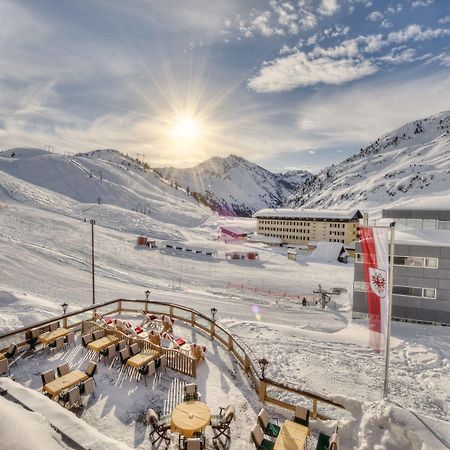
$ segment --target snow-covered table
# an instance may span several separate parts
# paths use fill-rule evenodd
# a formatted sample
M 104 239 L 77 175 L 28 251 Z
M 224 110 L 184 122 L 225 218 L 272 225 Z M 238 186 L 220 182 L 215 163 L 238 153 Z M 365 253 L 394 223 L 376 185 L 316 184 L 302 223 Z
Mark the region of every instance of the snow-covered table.
M 43 390 L 49 394 L 53 399 L 57 396 L 64 390 L 69 388 L 89 378 L 86 373 L 79 370 L 73 370 L 67 374 L 52 381 L 44 385 Z
M 38 337 L 38 341 L 43 344 L 48 345 L 52 343 L 57 339 L 61 337 L 65 336 L 70 333 L 70 330 L 65 328 L 57 328 L 56 330 L 49 332 L 44 333 Z
M 286 420 L 283 425 L 277 438 L 274 446 L 274 450 L 299 450 L 303 449 L 305 444 L 308 433 L 308 428 L 302 425 L 289 420 Z
M 127 365 L 128 365 L 135 368 L 139 368 L 150 362 L 158 357 L 158 351 L 146 350 L 135 355 L 127 360 Z
M 119 338 L 113 335 L 108 335 L 99 339 L 88 344 L 87 348 L 94 351 L 98 353 L 105 349 L 109 346 L 113 344 L 116 344 L 119 340 Z
M 211 419 L 211 414 L 208 406 L 202 402 L 194 401 L 190 401 L 179 404 L 173 411 L 171 418 L 171 432 L 177 432 L 188 438 L 192 437 L 197 432 L 203 431 L 206 427 L 210 425 Z

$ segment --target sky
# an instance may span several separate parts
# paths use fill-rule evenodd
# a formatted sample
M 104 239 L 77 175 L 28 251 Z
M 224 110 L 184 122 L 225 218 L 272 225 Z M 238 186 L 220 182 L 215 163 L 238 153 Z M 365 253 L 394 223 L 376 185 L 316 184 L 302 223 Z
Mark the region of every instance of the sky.
M 450 0 L 444 0 L 160 0 L 77 0 L 42 0 L 34 2 L 18 0 L 0 0 L 0 150 L 15 147 L 40 147 L 68 154 L 103 148 L 116 148 L 131 156 L 144 155 L 145 161 L 155 167 L 169 166 L 189 167 L 213 156 L 239 155 L 274 171 L 304 169 L 315 171 L 344 159 L 384 134 L 408 122 L 450 109 Z

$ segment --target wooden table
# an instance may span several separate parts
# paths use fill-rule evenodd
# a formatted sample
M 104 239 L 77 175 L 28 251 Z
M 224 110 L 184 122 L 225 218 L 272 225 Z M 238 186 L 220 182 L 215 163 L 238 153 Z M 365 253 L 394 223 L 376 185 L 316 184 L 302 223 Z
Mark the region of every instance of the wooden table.
M 49 394 L 53 399 L 59 395 L 62 391 L 90 378 L 86 374 L 86 373 L 79 370 L 73 370 L 67 374 L 52 381 L 44 385 L 43 390 Z
M 302 425 L 289 420 L 286 420 L 281 428 L 280 432 L 277 438 L 274 446 L 274 450 L 300 450 L 304 448 L 306 440 L 308 433 L 308 427 Z
M 107 335 L 95 341 L 91 342 L 87 345 L 87 348 L 94 351 L 98 353 L 110 346 L 110 345 L 115 344 L 119 342 L 119 338 L 117 336 L 113 335 Z
M 38 337 L 38 341 L 43 344 L 48 345 L 52 343 L 58 338 L 65 336 L 70 333 L 70 330 L 65 328 L 57 328 L 56 330 L 49 332 L 44 333 Z
M 158 352 L 150 350 L 146 350 L 146 351 L 141 352 L 133 356 L 127 360 L 127 365 L 128 365 L 135 368 L 139 368 L 145 365 L 158 357 Z
M 194 433 L 203 431 L 206 427 L 210 425 L 211 420 L 211 416 L 209 408 L 206 404 L 196 401 L 190 401 L 179 404 L 173 411 L 171 417 L 171 432 L 177 432 L 188 438 L 192 437 Z

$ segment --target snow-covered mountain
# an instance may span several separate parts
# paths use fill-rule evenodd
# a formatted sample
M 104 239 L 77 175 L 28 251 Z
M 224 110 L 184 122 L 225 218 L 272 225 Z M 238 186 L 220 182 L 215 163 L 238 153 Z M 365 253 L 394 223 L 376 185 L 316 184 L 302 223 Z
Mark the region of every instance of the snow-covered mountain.
M 301 185 L 303 181 L 309 179 L 310 173 L 302 170 L 275 174 L 241 157 L 235 155 L 231 155 L 225 158 L 214 157 L 207 160 L 194 167 L 185 169 L 165 168 L 155 169 L 161 176 L 188 190 L 195 196 L 199 195 L 218 212 L 226 214 L 249 215 L 262 208 L 278 206 Z
M 443 112 L 433 116 L 406 124 L 398 129 L 385 135 L 337 165 L 333 165 L 312 176 L 301 185 L 295 194 L 286 200 L 285 205 L 291 207 L 320 208 L 358 207 L 368 209 L 391 203 L 397 203 L 420 197 L 426 198 L 438 194 L 450 197 L 450 112 Z
M 12 149 L 0 152 L 0 201 L 8 202 L 12 200 L 16 202 L 77 218 L 93 218 L 100 224 L 120 230 L 141 233 L 165 239 L 180 238 L 179 228 L 197 226 L 211 215 L 211 211 L 181 189 L 177 189 L 150 169 L 133 159 L 115 150 L 98 150 L 73 156 L 67 156 L 38 149 Z

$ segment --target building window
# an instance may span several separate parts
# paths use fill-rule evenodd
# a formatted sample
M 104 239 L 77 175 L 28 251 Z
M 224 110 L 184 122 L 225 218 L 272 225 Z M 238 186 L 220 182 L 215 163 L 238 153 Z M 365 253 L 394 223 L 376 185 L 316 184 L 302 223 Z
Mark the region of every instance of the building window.
M 438 258 L 425 258 L 425 267 L 430 268 L 438 268 Z
M 422 288 L 403 286 L 397 286 L 393 285 L 393 294 L 402 296 L 419 297 L 432 299 L 436 299 L 436 289 L 430 288 Z

